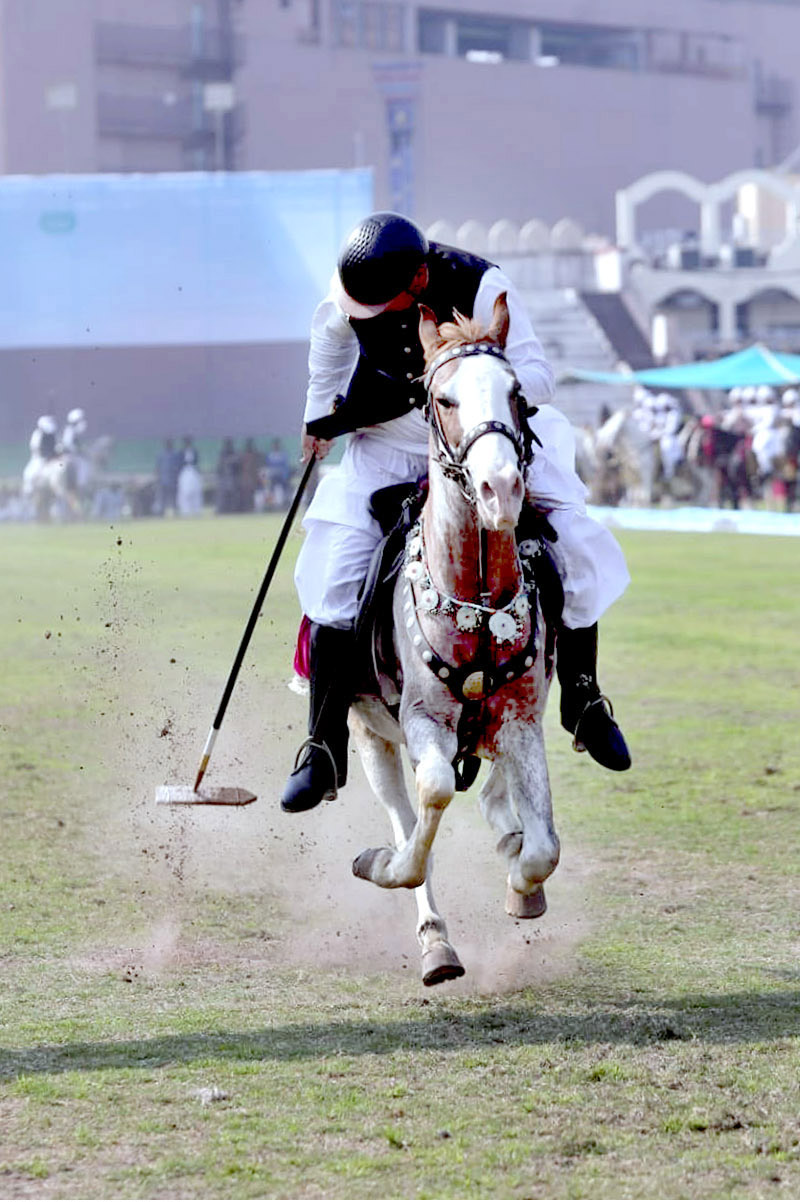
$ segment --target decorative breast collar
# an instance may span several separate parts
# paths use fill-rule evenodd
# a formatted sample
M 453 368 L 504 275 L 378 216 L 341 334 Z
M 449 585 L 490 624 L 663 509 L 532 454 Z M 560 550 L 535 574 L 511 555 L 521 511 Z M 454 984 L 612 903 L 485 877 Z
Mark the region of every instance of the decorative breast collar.
M 504 685 L 518 679 L 533 666 L 536 654 L 537 625 L 536 621 L 537 601 L 534 569 L 536 559 L 543 551 L 541 543 L 534 539 L 525 540 L 518 546 L 524 581 L 518 593 L 506 606 L 496 609 L 456 598 L 440 592 L 433 585 L 425 558 L 421 523 L 419 521 L 409 534 L 403 571 L 405 588 L 404 609 L 407 629 L 425 664 L 449 687 L 456 699 L 464 703 L 484 700 Z M 523 634 L 525 617 L 530 614 L 531 628 L 527 644 L 501 666 L 476 660 L 460 666 L 450 664 L 437 653 L 423 634 L 418 617 L 420 612 L 430 615 L 441 614 L 451 618 L 460 632 L 477 632 L 485 628 L 496 644 L 511 643 Z

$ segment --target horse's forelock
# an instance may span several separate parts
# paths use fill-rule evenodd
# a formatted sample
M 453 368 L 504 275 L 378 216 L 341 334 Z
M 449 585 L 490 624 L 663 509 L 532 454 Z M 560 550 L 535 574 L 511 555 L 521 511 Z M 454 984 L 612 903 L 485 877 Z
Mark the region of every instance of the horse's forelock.
M 469 318 L 456 311 L 454 315 L 454 321 L 442 323 L 438 328 L 438 339 L 437 344 L 426 356 L 426 362 L 429 362 L 445 349 L 453 348 L 470 343 L 484 341 L 488 343 L 495 341 L 488 337 L 488 330 L 475 318 Z

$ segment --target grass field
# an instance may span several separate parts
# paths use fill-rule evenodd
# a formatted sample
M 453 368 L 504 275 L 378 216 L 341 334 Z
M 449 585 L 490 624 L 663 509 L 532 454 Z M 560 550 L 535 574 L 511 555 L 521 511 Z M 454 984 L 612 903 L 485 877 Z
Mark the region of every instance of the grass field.
M 539 923 L 515 923 L 503 914 L 504 874 L 471 795 L 458 798 L 445 818 L 437 845 L 437 895 L 468 976 L 432 992 L 420 984 L 412 899 L 351 878 L 350 860 L 389 832 L 358 771 L 340 799 L 304 816 L 282 816 L 276 800 L 304 726 L 304 702 L 285 688 L 297 614 L 291 582 L 292 538 L 258 629 L 209 769 L 209 781 L 252 786 L 260 800 L 246 811 L 167 810 L 152 804 L 156 784 L 190 782 L 278 526 L 272 516 L 54 529 L 2 526 L 0 741 L 3 867 L 0 899 L 0 1197 L 662 1198 L 795 1198 L 800 1196 L 800 613 L 796 540 L 725 535 L 622 534 L 635 583 L 602 624 L 601 677 L 631 742 L 635 770 L 616 777 L 572 752 L 551 705 L 548 749 L 563 859 L 548 889 L 550 909 Z

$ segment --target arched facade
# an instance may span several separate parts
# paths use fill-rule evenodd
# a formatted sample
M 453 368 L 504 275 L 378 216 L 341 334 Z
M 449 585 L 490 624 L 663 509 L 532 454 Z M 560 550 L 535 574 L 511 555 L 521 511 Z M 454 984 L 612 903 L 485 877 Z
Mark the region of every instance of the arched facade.
M 707 339 L 716 335 L 719 329 L 719 318 L 720 312 L 718 304 L 698 290 L 690 288 L 683 288 L 672 292 L 662 298 L 654 308 L 652 316 L 665 316 L 669 318 L 675 317 L 679 319 L 682 332 L 698 339 Z
M 782 286 L 770 286 L 755 290 L 738 308 L 738 317 L 740 328 L 745 336 L 755 336 L 766 339 L 769 343 L 781 346 L 788 340 L 793 342 L 800 337 L 800 287 Z
M 714 257 L 718 255 L 722 241 L 721 214 L 723 205 L 734 197 L 744 185 L 753 184 L 765 190 L 784 202 L 786 242 L 796 239 L 800 214 L 800 189 L 789 180 L 765 171 L 753 169 L 734 172 L 713 184 L 705 184 L 688 174 L 677 171 L 660 171 L 643 177 L 616 194 L 617 245 L 621 248 L 632 252 L 638 246 L 637 211 L 641 204 L 662 192 L 676 191 L 699 205 L 700 212 L 700 240 L 702 254 Z
M 718 335 L 721 341 L 730 344 L 737 342 L 741 335 L 741 312 L 755 299 L 778 288 L 788 299 L 790 304 L 795 301 L 800 307 L 800 273 L 794 273 L 781 278 L 779 283 L 772 284 L 767 281 L 765 271 L 752 272 L 745 269 L 736 271 L 721 271 L 691 272 L 691 289 L 718 308 Z M 667 305 L 670 299 L 687 290 L 687 272 L 665 270 L 653 270 L 643 264 L 636 264 L 631 268 L 629 280 L 637 295 L 651 314 L 658 312 Z

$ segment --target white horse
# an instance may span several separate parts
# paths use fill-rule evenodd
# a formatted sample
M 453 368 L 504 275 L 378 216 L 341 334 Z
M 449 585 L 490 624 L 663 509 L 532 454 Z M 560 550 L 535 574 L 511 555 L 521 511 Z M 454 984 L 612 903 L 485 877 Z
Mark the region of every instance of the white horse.
M 648 505 L 652 503 L 658 464 L 658 446 L 637 421 L 630 407 L 622 407 L 614 412 L 599 428 L 595 438 L 595 452 L 597 471 L 592 487 L 592 500 L 599 504 L 626 502 L 630 504 Z
M 37 520 L 42 521 L 75 519 L 81 516 L 83 511 L 74 456 L 63 453 L 51 458 L 46 459 L 33 455 L 26 468 L 23 478 L 23 495 L 31 499 Z
M 34 453 L 26 466 L 23 475 L 23 495 L 32 502 L 36 518 L 40 521 L 59 520 L 74 520 L 85 516 L 98 471 L 106 463 L 113 440 L 108 436 L 100 436 L 81 454 L 62 452 L 54 457 L 45 459 Z
M 559 842 L 554 827 L 542 722 L 553 666 L 552 641 L 548 648 L 535 576 L 544 548 L 534 537 L 517 544 L 516 532 L 525 493 L 523 474 L 529 451 L 519 413 L 518 382 L 502 351 L 509 326 L 505 293 L 496 301 L 492 326 L 485 332 L 464 317 L 437 329 L 433 313 L 421 305 L 420 335 L 426 356 L 430 423 L 429 489 L 419 525 L 406 542 L 405 566 L 395 585 L 393 600 L 393 652 L 377 675 L 377 688 L 359 693 L 351 709 L 350 724 L 369 783 L 389 813 L 395 844 L 363 851 L 352 864 L 355 875 L 387 888 L 405 887 L 415 889 L 424 984 L 431 985 L 464 973 L 430 889 L 430 854 L 439 823 L 456 790 L 458 771 L 475 756 L 492 762 L 479 797 L 480 810 L 499 838 L 498 849 L 507 864 L 507 911 L 517 918 L 540 916 L 546 908 L 542 884 L 559 863 Z M 404 741 L 415 773 L 417 810 L 412 809 L 405 786 L 400 753 Z

